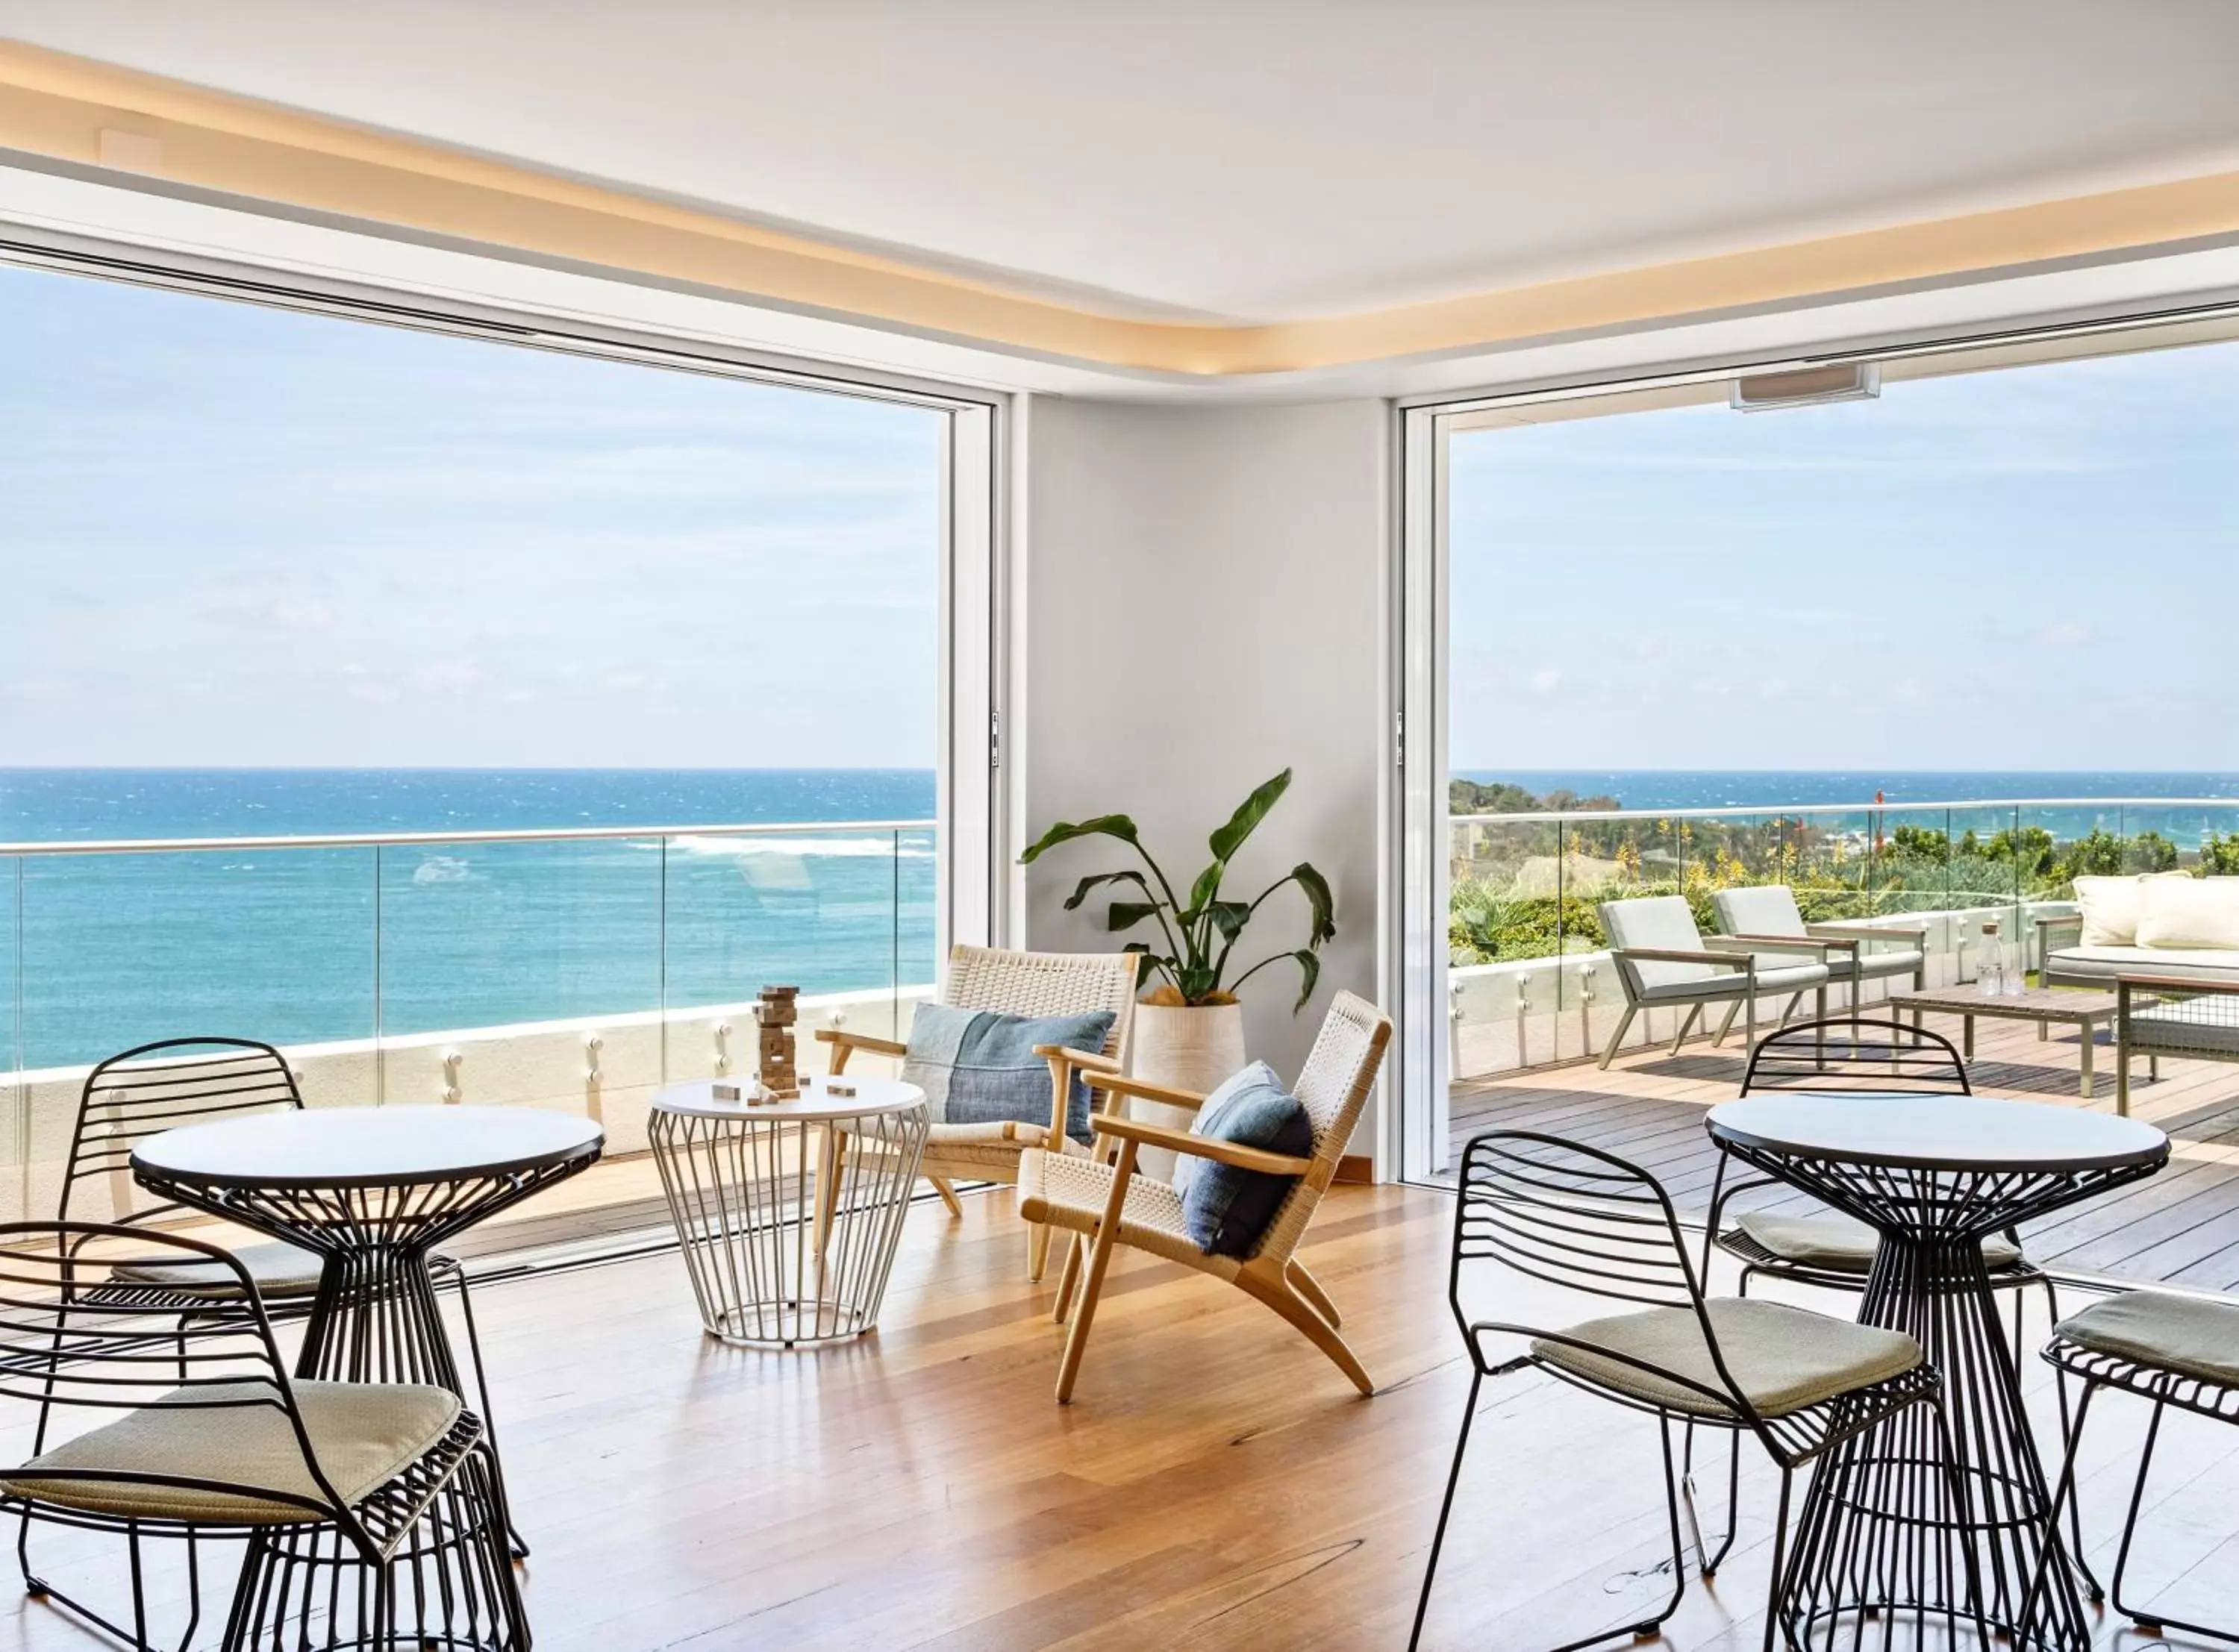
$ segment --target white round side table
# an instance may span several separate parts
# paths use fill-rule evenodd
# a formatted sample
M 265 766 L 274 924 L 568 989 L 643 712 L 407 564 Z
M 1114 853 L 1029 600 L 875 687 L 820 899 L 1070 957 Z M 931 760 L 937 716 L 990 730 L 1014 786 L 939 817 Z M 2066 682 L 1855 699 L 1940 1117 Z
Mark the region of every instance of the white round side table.
M 757 1104 L 714 1098 L 711 1081 L 663 1090 L 652 1103 L 648 1134 L 706 1332 L 728 1344 L 788 1349 L 850 1340 L 874 1328 L 930 1129 L 925 1095 L 920 1087 L 889 1079 L 851 1078 L 853 1096 L 831 1095 L 825 1078 L 805 1075 L 796 1099 Z

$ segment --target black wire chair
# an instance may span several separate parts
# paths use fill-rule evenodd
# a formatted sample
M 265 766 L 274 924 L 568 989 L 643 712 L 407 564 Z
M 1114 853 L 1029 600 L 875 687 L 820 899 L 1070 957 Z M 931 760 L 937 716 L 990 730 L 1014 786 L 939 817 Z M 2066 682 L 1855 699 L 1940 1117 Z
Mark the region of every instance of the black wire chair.
M 449 1391 L 430 1386 L 295 1381 L 287 1375 L 264 1304 L 247 1269 L 219 1246 L 130 1225 L 55 1222 L 0 1225 L 0 1398 L 36 1404 L 43 1427 L 53 1414 L 90 1413 L 100 1423 L 0 1472 L 0 1508 L 32 1521 L 124 1536 L 131 1569 L 132 1622 L 129 1629 L 50 1589 L 77 1616 L 136 1648 L 150 1646 L 143 1541 L 186 1539 L 189 1622 L 178 1645 L 190 1644 L 203 1613 L 196 1540 L 219 1535 L 249 1541 L 222 1643 L 227 1649 L 385 1646 L 403 1642 L 526 1650 L 529 1642 L 481 1422 Z M 182 1317 L 170 1289 L 140 1282 L 165 1268 L 226 1277 L 232 1289 Z
M 143 1143 L 169 1129 L 304 1107 L 294 1074 L 279 1051 L 260 1041 L 203 1037 L 159 1040 L 116 1054 L 94 1067 L 83 1085 L 56 1210 L 57 1221 L 71 1220 L 73 1199 L 98 1182 L 109 1184 L 110 1204 L 121 1225 L 138 1227 L 188 1212 L 176 1201 L 143 1202 L 131 1178 L 130 1156 Z M 227 1267 L 169 1261 L 143 1279 L 130 1280 L 136 1304 L 147 1310 L 165 1300 L 184 1324 L 224 1307 L 237 1287 L 235 1274 L 246 1272 L 275 1324 L 304 1321 L 314 1310 L 322 1268 L 320 1257 L 276 1240 L 242 1246 Z M 488 1388 L 466 1274 L 455 1257 L 432 1257 L 431 1273 L 456 1288 L 486 1433 L 491 1436 Z M 35 1599 L 56 1593 L 34 1569 L 30 1551 L 30 1522 L 19 1524 L 16 1550 L 26 1589 Z M 509 1541 L 516 1558 L 528 1552 L 508 1520 Z M 40 1416 L 33 1450 L 43 1445 L 47 1419 Z
M 2152 1409 L 2109 1584 L 2115 1609 L 2150 1631 L 2175 1630 L 2239 1643 L 2239 1629 L 2200 1625 L 2125 1603 L 2123 1585 L 2163 1416 L 2170 1408 L 2224 1423 L 2239 1423 L 2239 1304 L 2141 1290 L 2095 1303 L 2057 1327 L 2041 1356 L 2065 1379 L 2072 1376 L 2083 1382 L 2055 1494 L 2056 1511 L 2063 1501 L 2075 1514 L 2077 1455 L 2092 1400 L 2103 1389 L 2126 1392 L 2150 1401 Z M 2075 1560 L 2095 1602 L 2108 1597 L 2082 1558 L 2080 1536 Z
M 1674 1423 L 1755 1436 L 1781 1472 L 1765 1645 L 1797 1632 L 1785 1609 L 1787 1532 L 1794 1472 L 1842 1443 L 1917 1404 L 1932 1409 L 1950 1495 L 1965 1507 L 1942 1410 L 1940 1376 L 1893 1334 L 1776 1304 L 1705 1297 L 1668 1194 L 1647 1171 L 1593 1147 L 1533 1131 L 1494 1131 L 1471 1140 L 1462 1158 L 1449 1301 L 1471 1355 L 1472 1378 L 1408 1645 L 1418 1646 L 1484 1380 L 1529 1367 L 1658 1421 L 1674 1579 L 1671 1599 L 1651 1617 L 1571 1641 L 1556 1652 L 1570 1652 L 1620 1634 L 1651 1635 L 1681 1603 L 1688 1575 L 1672 1438 Z M 1470 1317 L 1462 1302 L 1464 1264 L 1481 1261 L 1593 1297 L 1630 1304 L 1637 1310 L 1563 1329 Z M 1982 1634 L 1978 1591 L 1970 1569 L 1963 1581 L 1969 1622 Z M 1496 1359 L 1485 1338 L 1525 1338 L 1522 1351 Z M 1804 1359 L 1809 1371 L 1774 1369 L 1773 1358 Z M 1736 1335 L 1751 1352 L 1729 1354 L 1726 1339 Z M 1954 1609 L 1949 1627 L 1956 1637 L 1963 1615 Z

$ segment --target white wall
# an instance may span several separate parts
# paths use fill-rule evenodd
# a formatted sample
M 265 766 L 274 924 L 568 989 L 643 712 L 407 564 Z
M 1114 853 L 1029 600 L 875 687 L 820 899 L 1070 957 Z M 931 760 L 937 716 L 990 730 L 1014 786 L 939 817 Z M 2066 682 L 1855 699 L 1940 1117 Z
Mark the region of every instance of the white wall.
M 1303 859 L 1331 879 L 1338 926 L 1314 1000 L 1294 1019 L 1297 969 L 1278 965 L 1246 987 L 1249 1047 L 1287 1076 L 1295 1072 L 1335 987 L 1378 997 L 1379 786 L 1390 749 L 1381 683 L 1388 428 L 1385 404 L 1370 399 L 1303 407 L 1218 409 L 1035 399 L 1026 412 L 1020 620 L 1025 652 L 1013 723 L 1023 726 L 1021 829 L 1031 836 L 1055 819 L 1115 811 L 1133 814 L 1171 878 L 1193 879 L 1206 860 L 1206 839 L 1254 785 L 1290 766 L 1293 786 L 1239 860 L 1231 888 L 1252 893 Z M 1024 875 L 1026 944 L 1051 951 L 1114 946 L 1093 906 L 1066 914 L 1060 905 L 1080 875 L 1121 864 L 1125 848 L 1105 839 L 1058 849 Z M 1285 893 L 1264 909 L 1239 951 L 1252 959 L 1304 942 L 1305 907 Z

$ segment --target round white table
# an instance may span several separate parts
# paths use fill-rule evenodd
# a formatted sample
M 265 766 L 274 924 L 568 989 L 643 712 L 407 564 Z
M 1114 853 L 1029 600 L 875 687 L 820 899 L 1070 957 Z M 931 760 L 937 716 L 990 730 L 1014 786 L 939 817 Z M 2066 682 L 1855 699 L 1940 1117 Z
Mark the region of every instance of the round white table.
M 1967 1507 L 1954 1510 L 1931 1414 L 1918 1406 L 1833 1448 L 1813 1476 L 1796 1533 L 1780 1609 L 1794 1645 L 1850 1645 L 1860 1633 L 1878 1645 L 1884 1628 L 1863 1628 L 1870 1617 L 1912 1625 L 1968 1621 L 1971 1588 L 1990 1627 L 2016 1647 L 2088 1652 L 2092 1636 L 2051 1516 L 2051 1499 L 2023 1409 L 2018 1372 L 1981 1251 L 1983 1238 L 2157 1171 L 2170 1154 L 2167 1136 L 2143 1122 L 2083 1109 L 1952 1095 L 1797 1092 L 1745 1098 L 1711 1109 L 1706 1128 L 1728 1152 L 1872 1226 L 1881 1237 L 1859 1313 L 1862 1322 L 1911 1334 L 1943 1379 L 1943 1403 Z
M 711 1081 L 664 1090 L 653 1101 L 648 1133 L 705 1331 L 734 1345 L 789 1349 L 847 1341 L 874 1329 L 931 1125 L 923 1091 L 914 1085 L 873 1078 L 848 1078 L 854 1095 L 833 1095 L 827 1079 L 804 1074 L 798 1098 L 761 1103 L 715 1099 Z

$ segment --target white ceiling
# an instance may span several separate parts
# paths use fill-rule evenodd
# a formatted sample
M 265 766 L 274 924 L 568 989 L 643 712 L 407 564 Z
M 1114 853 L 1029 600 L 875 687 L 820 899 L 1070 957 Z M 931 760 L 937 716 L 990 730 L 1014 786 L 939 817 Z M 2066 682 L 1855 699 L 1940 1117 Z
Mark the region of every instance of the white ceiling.
M 286 0 L 0 0 L 0 32 L 54 48 L 976 270 L 1027 290 L 1073 294 L 1119 312 L 1266 321 L 1351 310 L 2239 167 L 2239 4 L 2228 0 L 395 0 L 348 9 Z

